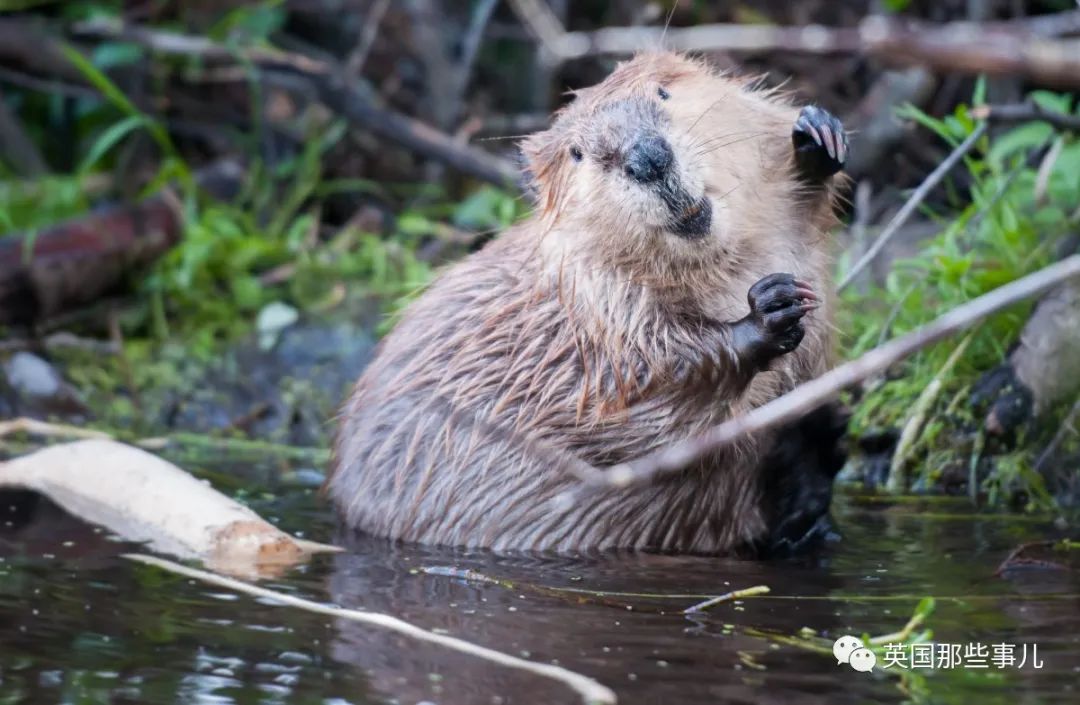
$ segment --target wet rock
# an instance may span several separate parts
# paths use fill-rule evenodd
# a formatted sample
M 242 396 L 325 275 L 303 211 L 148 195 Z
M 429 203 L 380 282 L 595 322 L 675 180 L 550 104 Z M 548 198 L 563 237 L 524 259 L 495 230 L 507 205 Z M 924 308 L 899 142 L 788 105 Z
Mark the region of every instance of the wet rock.
M 332 427 L 330 423 L 351 386 L 372 356 L 376 342 L 374 327 L 381 316 L 376 306 L 341 321 L 297 321 L 280 330 L 272 347 L 266 348 L 264 331 L 257 332 L 252 338 L 222 350 L 212 364 L 199 366 L 192 364 L 181 370 L 184 385 L 168 392 L 170 398 L 162 413 L 162 424 L 167 428 L 204 432 L 228 429 L 253 437 L 297 445 L 327 445 Z M 143 389 L 141 393 L 144 400 L 154 395 L 154 391 Z M 301 477 L 300 482 L 312 481 L 314 477 Z
M 6 384 L 13 398 L 12 413 L 47 416 L 52 415 L 67 416 L 86 413 L 86 409 L 78 393 L 49 362 L 30 352 L 21 351 L 14 354 L 1 364 Z M 0 412 L 4 403 L 0 400 Z

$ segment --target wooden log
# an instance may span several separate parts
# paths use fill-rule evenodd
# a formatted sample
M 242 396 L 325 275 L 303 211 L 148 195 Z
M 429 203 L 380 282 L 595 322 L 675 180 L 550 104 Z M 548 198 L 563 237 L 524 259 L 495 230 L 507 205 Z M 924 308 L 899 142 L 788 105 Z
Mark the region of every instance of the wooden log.
M 91 439 L 53 446 L 0 464 L 0 486 L 26 488 L 45 495 L 68 512 L 88 522 L 105 527 L 126 541 L 145 543 L 152 550 L 187 559 L 197 559 L 217 570 L 233 575 L 253 576 L 277 573 L 284 567 L 304 561 L 313 552 L 338 551 L 335 547 L 297 539 L 275 528 L 248 508 L 223 495 L 176 466 L 144 450 L 106 439 Z
M 167 187 L 161 193 L 140 203 L 115 205 L 36 232 L 0 238 L 0 324 L 26 324 L 93 301 L 117 287 L 131 270 L 151 263 L 178 243 L 182 232 L 182 219 L 178 197 Z M 223 199 L 231 198 L 239 189 L 243 172 L 235 162 L 221 162 L 200 172 L 195 179 L 200 187 L 212 196 Z

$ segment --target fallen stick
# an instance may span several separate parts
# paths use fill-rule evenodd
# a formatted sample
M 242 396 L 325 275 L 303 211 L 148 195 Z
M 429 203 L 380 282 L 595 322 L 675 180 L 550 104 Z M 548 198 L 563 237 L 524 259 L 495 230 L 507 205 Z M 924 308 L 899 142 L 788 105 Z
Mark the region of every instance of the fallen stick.
M 283 568 L 304 561 L 311 553 L 341 550 L 331 546 L 293 538 L 268 523 L 250 509 L 225 496 L 174 465 L 143 450 L 110 440 L 96 439 L 56 445 L 0 464 L 0 486 L 14 486 L 42 493 L 70 513 L 86 521 L 104 527 L 127 541 L 144 542 L 153 550 L 203 562 L 219 571 L 242 575 L 262 575 L 280 572 Z
M 758 585 L 747 588 L 733 591 L 717 596 L 696 604 L 684 610 L 683 614 L 692 614 L 704 611 L 720 603 L 743 599 L 749 597 L 754 597 L 768 594 L 771 590 L 767 585 Z
M 511 0 L 518 17 L 543 46 L 551 61 L 559 62 L 604 54 L 629 55 L 644 50 L 663 48 L 682 51 L 791 52 L 814 54 L 856 53 L 871 56 L 892 64 L 926 66 L 941 71 L 1023 76 L 1045 83 L 1066 87 L 1080 85 L 1080 54 L 1077 41 L 1051 39 L 1080 30 L 1080 11 L 1068 11 L 1045 16 L 998 22 L 954 22 L 937 24 L 890 19 L 875 15 L 862 20 L 856 27 L 792 26 L 725 24 L 708 24 L 682 28 L 658 27 L 616 27 L 587 32 L 567 32 L 541 0 Z
M 37 232 L 11 235 L 0 239 L 0 324 L 33 322 L 95 300 L 118 285 L 132 269 L 149 264 L 180 242 L 183 227 L 182 210 L 178 196 L 170 186 L 155 195 L 138 203 L 118 204 L 75 217 Z M 218 200 L 231 200 L 240 188 L 244 172 L 237 163 L 225 160 L 201 170 L 196 174 L 196 182 L 202 190 Z
M 1060 131 L 1080 132 L 1080 116 L 1067 114 L 1045 109 L 1034 103 L 1018 103 L 1016 104 L 980 105 L 971 108 L 971 116 L 977 119 L 998 123 L 1011 123 L 1037 121 L 1045 122 Z
M 843 364 L 744 415 L 733 418 L 698 435 L 670 445 L 632 461 L 605 469 L 590 468 L 587 472 L 578 472 L 584 487 L 571 493 L 586 491 L 589 486 L 623 488 L 652 481 L 661 476 L 680 471 L 695 461 L 747 434 L 761 432 L 798 418 L 837 396 L 841 391 L 885 370 L 892 365 L 1012 304 L 1038 295 L 1071 278 L 1080 276 L 1080 255 L 1073 255 L 1041 270 L 993 290 L 942 315 L 929 324 L 867 352 L 858 358 Z
M 126 554 L 125 558 L 140 563 L 153 566 L 169 572 L 282 605 L 341 619 L 388 629 L 403 635 L 487 660 L 499 665 L 531 673 L 558 681 L 575 691 L 587 705 L 609 705 L 617 702 L 614 692 L 605 686 L 590 678 L 556 665 L 539 663 L 507 654 L 451 636 L 430 631 L 389 615 L 321 603 L 261 587 L 159 558 L 140 554 Z

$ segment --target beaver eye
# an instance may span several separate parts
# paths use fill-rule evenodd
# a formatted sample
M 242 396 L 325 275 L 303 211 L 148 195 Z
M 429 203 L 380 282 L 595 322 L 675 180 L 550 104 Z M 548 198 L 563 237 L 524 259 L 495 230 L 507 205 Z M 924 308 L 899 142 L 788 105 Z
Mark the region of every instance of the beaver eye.
M 657 94 L 661 100 L 666 100 L 670 98 L 670 93 L 662 86 L 658 88 Z
M 572 158 L 576 161 L 580 162 L 583 158 L 583 154 L 581 150 L 576 146 L 572 146 L 569 151 Z

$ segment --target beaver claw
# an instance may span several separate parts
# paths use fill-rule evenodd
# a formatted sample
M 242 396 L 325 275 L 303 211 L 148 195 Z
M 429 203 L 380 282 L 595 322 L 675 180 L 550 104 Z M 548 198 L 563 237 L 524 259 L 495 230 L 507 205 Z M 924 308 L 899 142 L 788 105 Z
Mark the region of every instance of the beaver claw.
M 803 339 L 805 332 L 801 320 L 809 312 L 817 308 L 820 300 L 809 284 L 786 273 L 775 273 L 762 278 L 749 289 L 748 296 L 751 312 L 737 327 L 737 342 L 742 351 L 754 362 L 763 366 L 776 357 L 793 351 Z
M 840 120 L 827 111 L 811 104 L 802 109 L 793 128 L 792 135 L 796 166 L 801 176 L 809 181 L 820 182 L 842 169 L 846 161 L 848 150 L 848 139 Z

